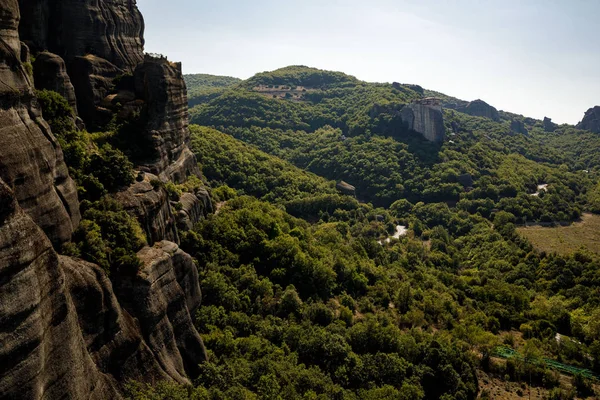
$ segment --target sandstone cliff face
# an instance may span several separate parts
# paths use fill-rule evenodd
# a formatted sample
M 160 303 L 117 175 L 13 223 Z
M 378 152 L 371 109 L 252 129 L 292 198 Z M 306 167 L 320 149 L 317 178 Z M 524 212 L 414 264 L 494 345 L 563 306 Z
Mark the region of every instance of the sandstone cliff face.
M 193 325 L 192 316 L 201 299 L 197 270 L 192 258 L 166 239 L 178 240 L 174 218 L 165 189 L 155 190 L 148 181 L 136 183 L 120 196 L 124 205 L 144 226 L 150 242 L 161 242 L 138 252 L 144 266 L 132 275 L 108 277 L 98 266 L 76 259 L 57 255 L 52 246 L 69 240 L 80 219 L 76 188 L 68 173 L 60 147 L 42 116 L 33 89 L 33 81 L 22 64 L 28 57 L 28 48 L 21 44 L 18 33 L 19 9 L 17 0 L 6 0 L 0 3 L 0 104 L 0 398 L 29 398 L 34 399 L 79 398 L 96 399 L 121 398 L 124 383 L 130 379 L 151 383 L 163 379 L 188 384 L 206 355 L 202 341 Z M 143 22 L 133 0 L 20 0 L 25 14 L 21 29 L 36 51 L 48 49 L 56 53 L 37 53 L 35 71 L 38 87 L 58 91 L 73 104 L 76 97 L 80 114 L 95 118 L 99 115 L 111 118 L 115 110 L 103 106 L 114 87 L 114 77 L 127 71 L 132 72 L 141 60 Z M 118 93 L 112 100 L 135 103 L 136 110 L 147 109 L 150 137 L 158 155 L 152 163 L 163 179 L 184 180 L 188 173 L 198 173 L 194 157 L 188 149 L 187 110 L 181 111 L 180 103 L 187 104 L 180 68 L 169 63 L 155 73 L 150 65 L 143 73 L 143 97 L 137 97 L 133 90 Z M 209 208 L 197 192 L 187 208 L 190 219 L 200 218 L 200 208 Z M 69 31 L 57 31 L 62 25 Z
M 143 180 L 136 182 L 125 191 L 117 193 L 114 198 L 122 204 L 125 209 L 138 220 L 147 237 L 148 243 L 152 243 L 163 240 L 169 240 L 175 242 L 179 242 L 179 237 L 177 231 L 175 218 L 171 209 L 166 191 L 161 187 L 154 188 L 150 181 L 159 179 L 155 176 L 150 174 L 145 174 Z
M 47 52 L 43 52 L 37 55 L 35 62 L 33 66 L 34 70 L 34 80 L 36 89 L 45 89 L 54 91 L 62 95 L 68 102 L 75 112 L 77 112 L 77 103 L 74 88 L 67 73 L 65 62 L 61 57 L 55 54 Z
M 172 243 L 164 241 L 152 248 L 144 248 L 139 252 L 145 266 L 135 276 L 119 279 L 115 291 L 104 271 L 92 264 L 56 254 L 46 236 L 20 208 L 10 189 L 0 180 L 0 300 L 0 397 L 38 399 L 71 398 L 103 399 L 120 397 L 121 385 L 129 379 L 148 382 L 168 379 L 189 384 L 187 376 L 197 374 L 197 364 L 206 358 L 203 344 L 193 325 L 191 315 L 200 303 L 201 296 L 196 268 L 189 256 Z
M 79 207 L 75 186 L 69 175 L 63 160 L 62 150 L 43 119 L 32 88 L 32 82 L 21 63 L 21 47 L 17 31 L 19 20 L 19 12 L 16 0 L 7 0 L 0 4 L 0 69 L 0 112 L 0 178 L 15 190 L 16 196 L 20 205 L 47 234 L 54 244 L 59 244 L 70 239 L 73 230 L 80 220 Z
M 600 133 L 600 106 L 596 106 L 589 109 L 585 114 L 583 120 L 576 127 L 580 129 L 588 130 L 595 133 Z
M 75 308 L 67 292 L 59 259 L 46 236 L 20 208 L 8 186 L 0 181 L 0 267 L 0 378 L 0 397 L 5 398 L 49 399 L 66 397 L 100 399 L 116 396 L 116 390 L 112 381 L 98 372 L 87 351 L 78 323 Z
M 191 256 L 179 249 L 175 243 L 162 241 L 151 247 L 146 247 L 137 254 L 144 264 L 135 276 L 120 276 L 115 279 L 114 287 L 123 307 L 138 320 L 144 338 L 161 367 L 170 377 L 180 382 L 187 382 L 186 373 L 194 377 L 198 372 L 198 364 L 206 359 L 206 351 L 203 343 L 193 324 L 191 314 L 200 305 L 201 297 L 198 281 L 198 273 Z
M 143 60 L 143 38 L 144 22 L 134 0 L 19 0 L 23 19 L 20 29 L 21 39 L 30 45 L 34 51 L 48 50 L 64 58 L 69 63 L 75 57 L 90 54 L 106 60 L 122 69 L 131 71 Z
M 442 142 L 445 137 L 445 128 L 443 118 L 442 107 L 437 99 L 426 98 L 414 102 L 407 105 L 403 108 L 401 113 L 403 122 L 407 124 L 408 128 L 423 135 L 428 140 L 434 142 Z
M 213 212 L 212 204 L 208 192 L 205 190 L 199 190 L 194 193 L 183 193 L 179 201 L 181 203 L 182 207 L 177 214 L 177 227 L 184 231 L 191 230 L 196 223 L 208 215 L 208 214 Z
M 159 59 L 147 56 L 144 63 L 139 65 L 134 74 L 136 96 L 144 100 L 142 112 L 143 117 L 146 122 L 145 131 L 146 138 L 157 151 L 154 158 L 141 163 L 141 169 L 167 179 L 177 182 L 184 182 L 189 174 L 200 175 L 195 157 L 188 146 L 190 138 L 189 127 L 189 117 L 187 103 L 187 90 L 182 75 L 180 63 L 172 63 L 164 59 Z

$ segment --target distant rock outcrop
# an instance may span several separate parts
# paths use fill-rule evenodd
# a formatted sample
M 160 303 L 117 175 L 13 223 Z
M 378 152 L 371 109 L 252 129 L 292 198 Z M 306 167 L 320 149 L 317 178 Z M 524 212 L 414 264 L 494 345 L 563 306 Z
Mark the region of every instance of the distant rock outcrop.
M 516 133 L 527 135 L 528 134 L 528 130 L 527 130 L 523 121 L 517 120 L 512 120 L 511 123 L 510 128 L 511 126 L 511 132 Z
M 336 185 L 337 190 L 341 192 L 343 194 L 354 196 L 356 191 L 356 188 L 352 185 L 344 181 L 339 181 Z
M 479 99 L 469 102 L 458 100 L 444 103 L 444 107 L 455 110 L 459 112 L 465 113 L 469 115 L 487 118 L 491 119 L 495 121 L 500 121 L 500 116 L 498 110 L 484 101 Z
M 409 129 L 419 133 L 432 142 L 442 142 L 445 138 L 445 129 L 441 104 L 438 98 L 424 98 L 406 105 L 401 111 L 402 121 L 407 124 Z
M 17 28 L 19 21 L 19 11 L 16 0 L 7 0 L 0 3 L 0 83 L 0 164 L 0 178 L 13 189 L 20 205 L 46 233 L 53 243 L 57 245 L 69 240 L 80 219 L 79 206 L 75 185 L 69 176 L 61 149 L 42 116 L 32 85 L 32 80 L 23 66 L 21 58 L 22 54 Z
M 546 132 L 553 132 L 556 130 L 557 126 L 557 124 L 553 123 L 551 119 L 547 117 L 544 117 L 543 123 L 543 127 Z
M 589 109 L 585 114 L 583 119 L 577 126 L 578 129 L 588 130 L 595 133 L 600 133 L 600 106 L 596 106 Z
M 477 116 L 491 119 L 495 121 L 499 121 L 500 117 L 497 109 L 490 105 L 484 101 L 479 99 L 471 102 L 466 105 L 464 112 L 468 114 L 473 116 Z

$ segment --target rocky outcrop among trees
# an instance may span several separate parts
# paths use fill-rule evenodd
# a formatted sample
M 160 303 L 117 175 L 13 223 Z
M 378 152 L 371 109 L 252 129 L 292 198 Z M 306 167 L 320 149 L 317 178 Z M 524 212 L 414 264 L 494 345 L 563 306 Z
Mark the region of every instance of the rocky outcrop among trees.
M 441 104 L 439 100 L 434 98 L 427 98 L 415 101 L 407 105 L 403 108 L 401 113 L 403 122 L 407 124 L 409 129 L 422 134 L 428 140 L 432 142 L 442 142 L 445 137 L 445 129 Z
M 585 114 L 583 119 L 577 126 L 578 129 L 588 130 L 595 133 L 600 133 L 600 106 L 595 106 L 595 107 L 588 109 Z

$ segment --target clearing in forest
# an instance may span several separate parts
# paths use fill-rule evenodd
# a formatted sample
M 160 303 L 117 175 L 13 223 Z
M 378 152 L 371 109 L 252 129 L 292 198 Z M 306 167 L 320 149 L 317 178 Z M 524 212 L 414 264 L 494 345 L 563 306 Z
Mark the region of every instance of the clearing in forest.
M 600 215 L 584 214 L 580 222 L 577 222 L 567 226 L 548 227 L 538 226 L 531 226 L 518 228 L 517 231 L 528 239 L 538 251 L 554 252 L 565 255 L 572 253 L 578 250 L 582 247 L 592 252 L 600 254 Z

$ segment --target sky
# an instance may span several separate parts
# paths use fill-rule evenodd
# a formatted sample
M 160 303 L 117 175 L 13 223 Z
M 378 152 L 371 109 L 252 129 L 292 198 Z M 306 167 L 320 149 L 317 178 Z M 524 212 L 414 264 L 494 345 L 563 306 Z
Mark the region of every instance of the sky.
M 204 73 L 248 78 L 256 73 L 293 65 L 302 65 L 344 72 L 366 81 L 412 83 L 465 100 L 482 99 L 499 109 L 540 119 L 547 116 L 557 123 L 578 123 L 587 109 L 600 104 L 600 25 L 597 21 L 600 14 L 600 0 L 245 0 L 136 0 L 146 22 L 146 51 L 164 54 L 172 60 L 182 62 L 184 73 Z

